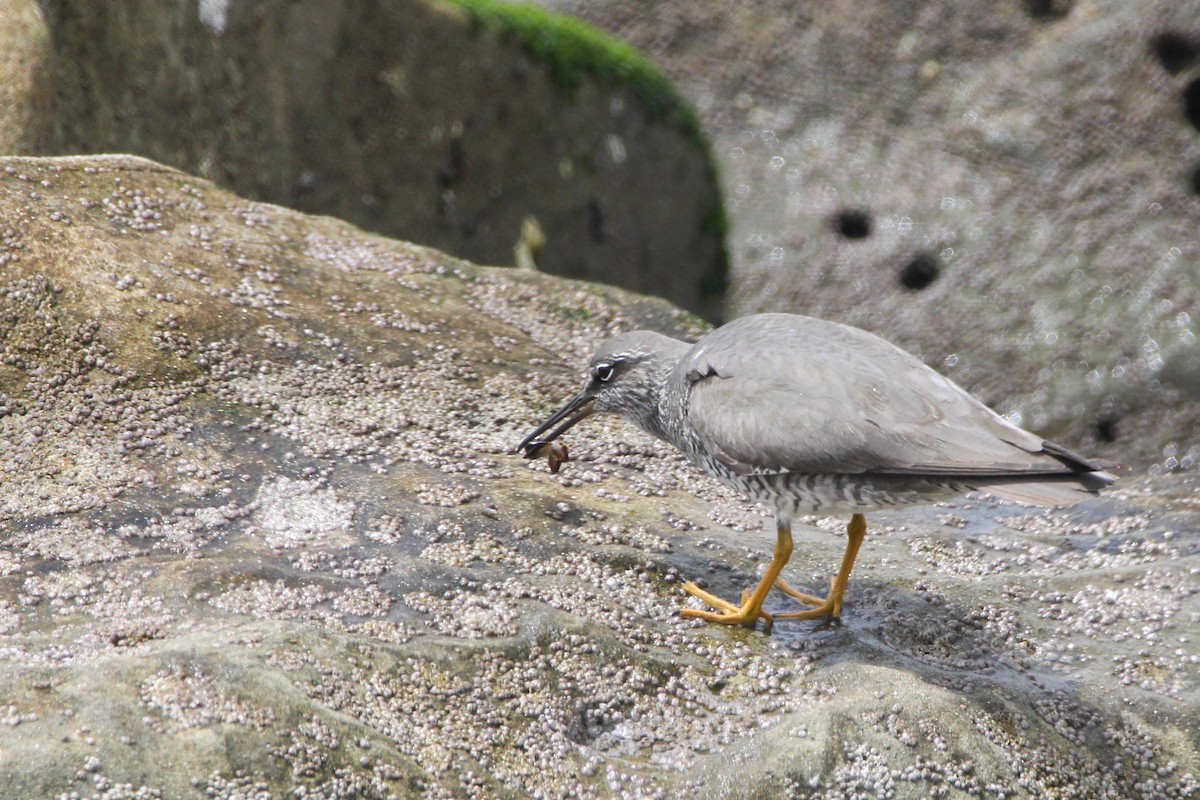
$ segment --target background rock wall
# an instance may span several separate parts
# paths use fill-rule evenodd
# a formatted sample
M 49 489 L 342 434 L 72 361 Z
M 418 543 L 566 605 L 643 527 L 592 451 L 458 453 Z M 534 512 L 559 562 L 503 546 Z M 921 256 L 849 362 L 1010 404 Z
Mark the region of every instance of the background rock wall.
M 147 0 L 118 4 L 19 0 L 0 11 L 13 82 L 0 112 L 0 152 L 35 154 L 133 152 L 201 174 L 248 197 L 347 219 L 369 229 L 434 246 L 481 263 L 512 264 L 525 219 L 535 217 L 546 240 L 535 254 L 539 267 L 552 273 L 607 282 L 657 294 L 710 318 L 719 317 L 725 288 L 724 218 L 713 167 L 694 116 L 655 69 L 631 50 L 579 24 L 531 8 L 517 15 L 482 1 L 461 4 L 420 0 L 235 3 Z

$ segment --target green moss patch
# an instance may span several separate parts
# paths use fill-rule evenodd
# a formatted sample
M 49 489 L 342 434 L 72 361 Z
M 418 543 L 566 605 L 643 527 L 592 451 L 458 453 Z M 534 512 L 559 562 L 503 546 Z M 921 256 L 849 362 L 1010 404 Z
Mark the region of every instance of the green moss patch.
M 652 63 L 633 48 L 576 19 L 552 13 L 530 4 L 498 2 L 494 0 L 448 0 L 466 11 L 479 29 L 491 29 L 516 38 L 533 57 L 547 65 L 555 82 L 566 92 L 573 93 L 586 75 L 611 84 L 628 88 L 652 118 L 672 120 L 693 142 L 702 143 L 699 123 L 693 111 L 679 96 L 672 85 Z

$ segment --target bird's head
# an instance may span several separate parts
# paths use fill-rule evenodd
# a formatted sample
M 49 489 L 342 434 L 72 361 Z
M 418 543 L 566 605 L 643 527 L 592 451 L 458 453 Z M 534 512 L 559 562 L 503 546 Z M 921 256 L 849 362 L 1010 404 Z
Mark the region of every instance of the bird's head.
M 590 360 L 584 389 L 532 432 L 517 448 L 531 458 L 536 457 L 544 447 L 577 423 L 596 412 L 616 413 L 644 430 L 657 435 L 660 414 L 659 401 L 662 387 L 675 364 L 691 345 L 651 331 L 635 331 L 615 337 L 604 343 Z

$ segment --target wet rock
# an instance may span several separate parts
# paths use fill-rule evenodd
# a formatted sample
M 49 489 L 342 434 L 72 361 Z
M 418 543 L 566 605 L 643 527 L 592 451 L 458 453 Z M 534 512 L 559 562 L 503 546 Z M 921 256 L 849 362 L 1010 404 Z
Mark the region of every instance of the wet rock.
M 1041 512 L 979 498 L 873 516 L 840 628 L 778 622 L 770 635 L 679 619 L 687 578 L 734 598 L 770 556 L 773 534 L 762 513 L 691 469 L 675 452 L 614 420 L 596 417 L 569 432 L 572 459 L 559 470 L 511 451 L 533 424 L 578 388 L 579 368 L 598 339 L 642 325 L 689 337 L 701 332 L 692 317 L 656 300 L 523 271 L 477 267 L 434 251 L 364 233 L 343 222 L 247 201 L 183 173 L 132 157 L 0 159 L 0 213 L 10 245 L 0 279 L 0 715 L 0 797 L 764 797 L 1187 797 L 1198 791 L 1200 540 L 1194 479 L 1125 480 L 1115 492 L 1066 512 Z M 844 519 L 812 519 L 798 530 L 789 581 L 820 592 L 840 556 Z M 772 597 L 770 610 L 793 610 L 785 597 Z

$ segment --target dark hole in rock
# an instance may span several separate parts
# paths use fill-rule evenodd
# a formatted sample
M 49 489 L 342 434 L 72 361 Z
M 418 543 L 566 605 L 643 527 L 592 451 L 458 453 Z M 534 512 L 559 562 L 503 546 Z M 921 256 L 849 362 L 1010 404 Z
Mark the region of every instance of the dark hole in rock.
M 1183 35 L 1172 32 L 1165 32 L 1154 37 L 1151 41 L 1152 52 L 1164 70 L 1171 74 L 1177 74 L 1185 69 L 1195 62 L 1200 51 L 1200 44 Z
M 603 244 L 608 238 L 608 233 L 606 219 L 603 209 L 597 199 L 591 198 L 587 203 L 588 228 L 591 240 L 597 244 Z
M 1196 129 L 1200 131 L 1200 78 L 1196 78 L 1190 82 L 1184 92 L 1184 106 L 1185 116 Z
M 1023 0 L 1023 4 L 1027 14 L 1034 19 L 1045 20 L 1059 19 L 1066 16 L 1071 8 L 1071 0 Z
M 1198 164 L 1192 170 L 1190 178 L 1190 183 L 1193 193 L 1200 195 L 1200 164 Z
M 936 258 L 929 254 L 918 254 L 900 270 L 898 277 L 902 286 L 913 291 L 918 291 L 930 286 L 939 276 L 941 270 Z
M 466 168 L 466 158 L 465 147 L 461 137 L 451 138 L 446 160 L 439 167 L 437 176 L 438 184 L 441 188 L 445 189 L 453 187 L 463 179 Z
M 1116 428 L 1118 420 L 1111 417 L 1101 417 L 1094 422 L 1094 427 L 1097 438 L 1101 441 L 1107 443 L 1115 442 L 1117 438 L 1117 433 Z
M 862 239 L 870 235 L 872 228 L 872 221 L 870 215 L 861 210 L 845 209 L 834 215 L 833 222 L 834 228 L 841 236 L 847 239 Z

